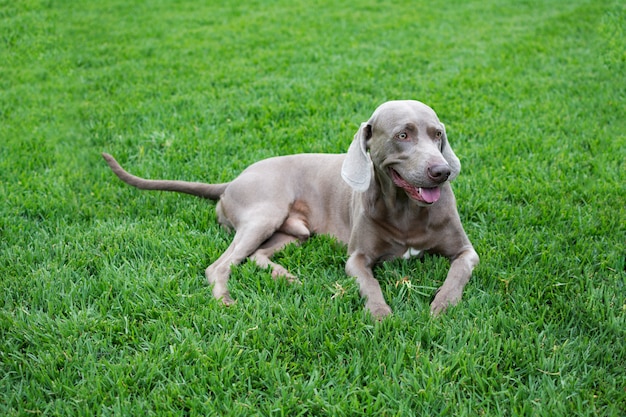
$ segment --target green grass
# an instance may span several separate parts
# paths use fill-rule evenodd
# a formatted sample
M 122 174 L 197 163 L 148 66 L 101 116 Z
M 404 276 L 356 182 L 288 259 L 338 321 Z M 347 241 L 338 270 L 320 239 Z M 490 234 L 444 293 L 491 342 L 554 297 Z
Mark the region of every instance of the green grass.
M 248 2 L 0 0 L 0 415 L 285 415 L 626 416 L 626 82 L 626 10 L 620 1 L 360 1 L 252 1 Z M 279 154 L 345 151 L 358 127 L 382 101 L 401 98 L 423 100 L 438 112 L 464 168 L 454 185 L 465 229 L 482 259 L 459 305 L 437 320 L 429 316 L 429 303 L 449 264 L 440 258 L 383 264 L 376 271 L 394 315 L 378 324 L 365 315 L 355 282 L 344 275 L 345 247 L 321 235 L 298 247 L 288 247 L 276 258 L 304 281 L 293 287 L 248 262 L 234 270 L 229 289 L 239 303 L 228 309 L 213 300 L 202 270 L 228 246 L 230 235 L 218 227 L 212 204 L 189 196 L 136 191 L 116 180 L 99 155 L 109 151 L 129 170 L 143 176 L 217 182 L 231 179 L 252 161 Z

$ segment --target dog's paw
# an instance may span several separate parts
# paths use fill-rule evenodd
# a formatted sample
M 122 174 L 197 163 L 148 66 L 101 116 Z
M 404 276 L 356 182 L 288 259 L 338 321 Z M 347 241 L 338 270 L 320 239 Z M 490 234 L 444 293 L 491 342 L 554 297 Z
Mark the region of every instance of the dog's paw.
M 367 312 L 368 310 L 372 317 L 379 321 L 392 314 L 392 310 L 387 304 L 383 303 L 367 303 L 366 306 Z
M 227 307 L 229 307 L 235 304 L 237 302 L 228 294 L 224 294 L 220 299 L 221 302 Z
M 443 313 L 447 309 L 448 305 L 433 301 L 433 303 L 431 303 L 430 311 L 431 315 L 436 317 Z
M 215 283 L 212 290 L 212 293 L 215 299 L 221 301 L 223 305 L 227 306 L 231 306 L 235 304 L 235 300 L 231 296 L 226 286 L 219 283 Z
M 298 278 L 283 267 L 279 265 L 274 264 L 272 268 L 272 279 L 278 279 L 283 278 L 290 284 L 303 284 Z
M 461 299 L 462 295 L 462 290 L 458 291 L 453 289 L 451 291 L 450 289 L 446 290 L 442 288 L 444 287 L 438 289 L 431 305 L 430 311 L 432 316 L 437 316 L 445 312 L 448 307 L 456 305 Z

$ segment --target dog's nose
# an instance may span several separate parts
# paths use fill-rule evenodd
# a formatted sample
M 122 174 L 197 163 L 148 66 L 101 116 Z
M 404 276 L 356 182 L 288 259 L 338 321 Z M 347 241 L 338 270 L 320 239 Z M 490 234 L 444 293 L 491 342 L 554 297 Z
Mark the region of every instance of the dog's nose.
M 448 179 L 451 174 L 451 170 L 448 164 L 437 164 L 436 165 L 432 165 L 428 167 L 427 172 L 430 179 L 439 183 L 443 183 Z

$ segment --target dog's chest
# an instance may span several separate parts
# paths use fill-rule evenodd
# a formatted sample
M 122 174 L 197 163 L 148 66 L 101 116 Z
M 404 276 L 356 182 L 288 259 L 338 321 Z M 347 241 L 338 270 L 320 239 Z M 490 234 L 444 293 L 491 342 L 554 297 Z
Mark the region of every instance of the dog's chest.
M 409 247 L 419 250 L 427 249 L 428 245 L 429 236 L 431 236 L 430 217 L 427 212 L 420 210 L 418 211 L 401 211 L 394 214 L 388 211 L 386 216 L 378 219 L 379 225 L 386 229 L 387 233 L 394 238 L 395 241 Z
M 405 259 L 409 259 L 413 257 L 419 257 L 423 255 L 423 251 L 415 248 L 409 247 L 405 253 L 401 256 Z

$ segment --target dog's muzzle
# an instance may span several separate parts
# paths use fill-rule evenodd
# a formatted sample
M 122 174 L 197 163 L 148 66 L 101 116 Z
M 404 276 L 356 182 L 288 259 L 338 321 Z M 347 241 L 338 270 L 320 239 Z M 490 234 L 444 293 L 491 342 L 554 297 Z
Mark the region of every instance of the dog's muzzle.
M 420 187 L 412 185 L 399 175 L 399 173 L 392 168 L 389 169 L 393 183 L 398 187 L 403 189 L 411 199 L 427 204 L 431 204 L 437 201 L 440 197 L 441 191 L 439 187 Z M 441 182 L 445 182 L 445 178 L 444 180 Z

